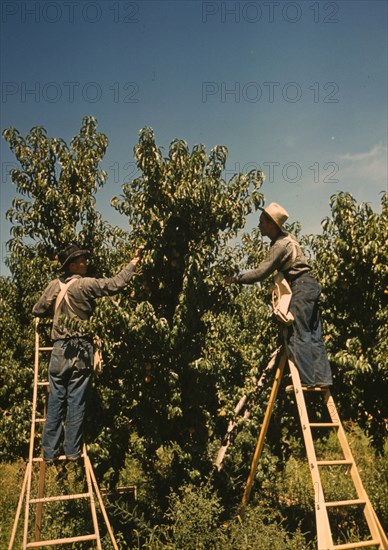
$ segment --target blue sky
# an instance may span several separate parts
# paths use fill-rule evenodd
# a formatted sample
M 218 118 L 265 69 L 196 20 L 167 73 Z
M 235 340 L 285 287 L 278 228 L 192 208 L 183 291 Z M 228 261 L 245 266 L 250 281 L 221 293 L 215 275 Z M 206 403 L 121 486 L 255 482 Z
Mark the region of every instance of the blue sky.
M 134 176 L 133 151 L 141 127 L 152 126 L 158 143 L 167 150 L 173 138 L 184 138 L 190 144 L 203 143 L 209 151 L 215 145 L 226 145 L 230 151 L 226 177 L 237 171 L 260 167 L 268 174 L 263 189 L 267 201 L 280 202 L 289 212 L 291 221 L 300 220 L 304 233 L 319 233 L 322 219 L 329 214 L 329 197 L 339 190 L 351 191 L 358 201 L 369 201 L 379 212 L 380 192 L 387 189 L 387 2 L 383 0 L 291 1 L 109 1 L 3 1 L 1 5 L 1 129 L 14 126 L 24 135 L 34 126 L 43 125 L 51 136 L 68 140 L 79 131 L 83 115 L 94 115 L 109 140 L 109 148 L 102 166 L 108 173 L 108 182 L 98 196 L 98 206 L 109 221 L 125 226 L 126 221 L 109 206 L 110 198 L 120 193 L 121 184 Z M 16 191 L 7 172 L 15 161 L 3 137 L 1 143 L 1 242 L 3 255 L 10 231 L 4 215 Z M 247 231 L 258 221 L 252 217 L 247 220 Z M 0 275 L 7 270 L 1 265 Z

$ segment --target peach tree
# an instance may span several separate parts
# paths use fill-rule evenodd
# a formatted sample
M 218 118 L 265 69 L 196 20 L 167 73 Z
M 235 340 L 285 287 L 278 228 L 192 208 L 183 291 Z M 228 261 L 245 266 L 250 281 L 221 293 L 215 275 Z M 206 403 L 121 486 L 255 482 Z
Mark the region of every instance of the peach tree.
M 233 322 L 234 310 L 230 305 L 237 291 L 223 284 L 222 274 L 237 269 L 238 254 L 226 244 L 243 228 L 247 214 L 256 210 L 264 199 L 259 190 L 264 178 L 260 171 L 236 175 L 226 182 L 222 176 L 227 160 L 226 147 L 216 147 L 207 154 L 203 145 L 194 146 L 192 151 L 182 139 L 173 141 L 164 159 L 150 128 L 143 129 L 134 152 L 141 176 L 123 186 L 123 195 L 111 201 L 128 223 L 127 230 L 105 225 L 95 206 L 95 191 L 105 183 L 106 175 L 99 167 L 107 146 L 107 137 L 97 132 L 96 119 L 85 117 L 79 134 L 68 145 L 62 140 L 49 137 L 43 128 L 35 128 L 24 138 L 14 129 L 5 130 L 4 135 L 20 165 L 11 174 L 18 193 L 8 214 L 12 227 L 9 263 L 13 284 L 7 307 L 15 306 L 22 344 L 13 350 L 12 358 L 17 364 L 32 365 L 33 342 L 31 307 L 49 280 L 58 275 L 58 266 L 52 259 L 54 251 L 73 239 L 91 250 L 91 275 L 112 275 L 128 261 L 138 245 L 145 245 L 141 271 L 127 290 L 118 296 L 100 301 L 91 322 L 91 329 L 103 340 L 104 372 L 95 385 L 88 430 L 95 461 L 108 481 L 117 481 L 128 460 L 135 462 L 150 484 L 159 482 L 162 491 L 186 478 L 194 480 L 213 468 L 214 453 L 234 405 L 239 389 L 244 383 L 249 352 L 243 344 L 235 344 L 236 351 L 229 352 L 221 342 L 222 334 L 231 325 L 237 335 L 240 321 Z M 29 415 L 29 383 L 22 384 L 24 415 L 18 415 L 22 440 L 27 444 Z M 19 384 L 14 367 L 4 369 L 8 394 Z M 4 448 L 8 454 L 23 454 L 21 449 L 8 441 Z M 31 377 L 31 367 L 25 367 L 27 378 Z M 240 339 L 247 339 L 247 326 Z
M 123 467 L 128 452 L 140 462 L 145 479 L 159 487 L 165 498 L 167 487 L 178 486 L 185 479 L 196 481 L 213 468 L 215 447 L 225 422 L 220 426 L 216 422 L 228 394 L 233 403 L 236 398 L 229 384 L 244 385 L 245 378 L 241 370 L 245 362 L 241 352 L 233 365 L 220 353 L 210 359 L 211 350 L 217 348 L 222 329 L 218 332 L 217 317 L 232 315 L 231 301 L 237 291 L 224 285 L 222 275 L 237 268 L 237 253 L 226 245 L 244 226 L 247 214 L 256 210 L 263 200 L 260 190 L 264 177 L 260 171 L 236 175 L 226 182 L 222 177 L 227 158 L 226 147 L 216 147 L 207 154 L 203 145 L 194 146 L 191 152 L 185 140 L 174 140 L 164 158 L 151 129 L 146 128 L 141 131 L 134 153 L 141 176 L 123 185 L 123 195 L 112 199 L 112 204 L 128 221 L 127 242 L 134 246 L 145 245 L 140 271 L 134 281 L 132 289 L 101 307 L 93 320 L 95 330 L 103 339 L 107 366 L 102 375 L 102 407 L 109 411 L 111 421 L 102 425 L 99 438 L 94 445 L 100 457 L 109 451 L 110 470 L 105 473 L 114 481 Z M 124 249 L 116 258 L 123 261 Z
M 223 275 L 257 266 L 268 250 L 257 229 L 235 241 L 248 216 L 264 203 L 261 187 L 265 176 L 259 171 L 236 174 L 228 181 L 223 178 L 228 152 L 224 146 L 215 147 L 209 152 L 200 144 L 191 149 L 184 140 L 174 140 L 164 156 L 151 128 L 142 129 L 134 150 L 139 176 L 123 185 L 121 195 L 112 199 L 122 227 L 112 227 L 103 220 L 96 207 L 96 194 L 107 178 L 100 166 L 108 144 L 106 136 L 98 132 L 95 118 L 85 117 L 78 135 L 68 144 L 37 126 L 23 138 L 14 128 L 3 133 L 20 166 L 11 173 L 18 194 L 7 214 L 12 226 L 8 263 L 12 277 L 1 279 L 0 324 L 4 337 L 1 341 L 0 392 L 2 457 L 8 460 L 27 454 L 33 357 L 32 306 L 49 280 L 58 276 L 58 265 L 53 259 L 55 250 L 72 240 L 91 250 L 90 276 L 112 276 L 128 262 L 139 245 L 145 246 L 142 261 L 129 287 L 117 296 L 100 300 L 90 322 L 90 330 L 102 339 L 104 370 L 94 383 L 86 434 L 99 479 L 106 485 L 137 485 L 139 489 L 138 512 L 119 503 L 115 508 L 118 525 L 128 541 L 134 528 L 145 529 L 142 513 L 154 524 L 165 520 L 169 499 L 183 487 L 208 483 L 206 491 L 218 490 L 228 511 L 238 505 L 272 381 L 271 374 L 262 374 L 272 351 L 279 345 L 278 328 L 271 320 L 268 283 L 243 287 L 224 286 Z M 382 215 L 375 214 L 369 205 L 359 205 L 349 194 L 341 193 L 331 198 L 332 217 L 325 220 L 323 235 L 303 238 L 312 255 L 312 264 L 324 290 L 322 306 L 327 345 L 334 370 L 336 395 L 344 419 L 355 419 L 373 435 L 380 447 L 384 437 L 385 399 L 386 313 L 384 287 L 386 253 L 382 245 L 386 240 L 386 196 L 382 201 Z M 271 437 L 279 456 L 285 452 L 295 412 L 282 397 Z M 213 466 L 231 422 L 236 426 L 219 473 Z M 300 232 L 299 225 L 289 227 L 295 234 Z M 239 411 L 237 405 L 243 401 L 247 405 Z
M 345 418 L 352 419 L 366 430 L 381 450 L 386 435 L 387 419 L 386 381 L 387 377 L 387 289 L 386 280 L 388 224 L 387 195 L 383 194 L 381 200 L 381 214 L 376 213 L 368 203 L 359 204 L 350 193 L 339 193 L 330 197 L 332 216 L 323 221 L 323 235 L 310 237 L 309 242 L 315 258 L 315 268 L 323 289 L 322 307 L 325 324 L 326 342 L 335 375 L 335 385 L 338 403 Z
M 5 428 L 0 431 L 4 436 L 3 453 L 8 457 L 13 453 L 25 455 L 29 436 L 30 406 L 34 340 L 31 308 L 49 280 L 59 275 L 58 264 L 54 260 L 55 252 L 68 242 L 77 241 L 83 246 L 94 250 L 94 266 L 105 263 L 108 257 L 109 232 L 95 206 L 95 193 L 104 183 L 107 175 L 98 167 L 108 144 L 106 136 L 98 132 L 96 120 L 92 117 L 85 117 L 78 135 L 73 138 L 69 146 L 64 140 L 50 137 L 43 127 L 35 127 L 24 137 L 14 128 L 5 129 L 3 134 L 19 165 L 10 172 L 17 193 L 7 213 L 7 217 L 11 224 L 11 238 L 8 243 L 9 253 L 7 260 L 12 280 L 2 279 L 2 288 L 7 290 L 2 296 L 1 306 L 3 323 L 14 326 L 13 336 L 0 344 L 8 349 L 7 354 L 2 354 L 3 360 L 1 367 L 3 400 L 1 406 L 5 413 L 1 421 Z M 6 437 L 11 433 L 18 433 L 18 437 Z

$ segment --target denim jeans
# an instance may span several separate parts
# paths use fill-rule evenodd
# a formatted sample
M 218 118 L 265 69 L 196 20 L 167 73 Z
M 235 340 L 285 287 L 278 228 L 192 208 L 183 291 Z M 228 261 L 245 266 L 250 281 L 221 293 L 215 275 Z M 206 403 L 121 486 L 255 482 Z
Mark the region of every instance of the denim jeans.
M 83 440 L 83 423 L 85 415 L 87 398 L 92 376 L 93 354 L 93 346 L 87 338 L 73 338 L 55 340 L 49 364 L 48 373 L 50 388 L 45 425 L 42 438 L 43 456 L 45 460 L 54 460 L 60 453 L 60 447 L 62 442 L 64 452 L 67 457 L 73 458 L 81 452 Z
M 321 289 L 319 284 L 311 273 L 305 273 L 291 283 L 292 296 L 289 309 L 294 317 L 294 323 L 290 326 L 288 336 L 288 351 L 299 372 L 302 384 L 310 386 L 322 384 L 332 384 L 332 377 L 331 370 L 322 338 L 322 329 L 319 310 L 319 300 Z

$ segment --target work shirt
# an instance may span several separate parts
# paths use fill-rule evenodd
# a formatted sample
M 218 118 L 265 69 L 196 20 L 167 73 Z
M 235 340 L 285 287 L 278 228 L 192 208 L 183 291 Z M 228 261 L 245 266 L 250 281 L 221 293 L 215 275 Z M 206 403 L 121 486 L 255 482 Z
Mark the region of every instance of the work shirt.
M 68 289 L 67 294 L 71 308 L 70 309 L 64 298 L 58 308 L 58 314 L 55 316 L 51 333 L 51 337 L 53 341 L 62 338 L 74 336 L 63 326 L 58 322 L 62 314 L 74 319 L 88 320 L 92 314 L 95 306 L 95 299 L 116 294 L 127 286 L 135 271 L 135 265 L 131 261 L 126 267 L 115 276 L 111 278 L 102 278 L 82 277 L 81 275 L 68 273 L 59 279 L 63 283 L 67 283 L 72 279 L 77 279 Z M 55 305 L 56 299 L 61 290 L 59 280 L 57 279 L 50 282 L 44 291 L 41 297 L 34 306 L 32 312 L 37 317 L 41 317 L 54 316 Z
M 267 257 L 262 261 L 258 267 L 254 269 L 241 274 L 237 276 L 237 282 L 243 284 L 252 284 L 263 280 L 276 271 L 281 271 L 284 275 L 287 281 L 291 282 L 298 278 L 301 274 L 311 271 L 306 257 L 305 257 L 299 244 L 293 236 L 286 232 L 281 232 L 271 243 Z M 296 255 L 292 261 L 294 246 L 296 250 Z

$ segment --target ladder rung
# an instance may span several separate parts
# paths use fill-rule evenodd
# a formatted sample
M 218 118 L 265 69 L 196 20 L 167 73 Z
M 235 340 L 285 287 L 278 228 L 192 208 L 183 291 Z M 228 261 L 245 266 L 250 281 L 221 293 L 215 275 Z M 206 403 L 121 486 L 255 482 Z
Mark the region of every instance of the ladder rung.
M 102 495 L 109 496 L 124 495 L 128 493 L 133 493 L 136 498 L 137 490 L 137 485 L 132 485 L 130 486 L 123 486 L 117 487 L 113 490 L 106 489 L 100 489 L 100 492 Z
M 302 386 L 302 391 L 305 392 L 325 392 L 329 390 L 329 388 L 328 386 L 322 387 L 310 387 Z
M 337 545 L 332 546 L 336 550 L 348 550 L 356 548 L 363 548 L 367 546 L 376 546 L 380 547 L 381 546 L 381 542 L 377 540 L 367 540 L 369 541 L 364 541 L 349 543 Z
M 46 421 L 46 420 L 44 417 L 43 419 L 41 418 L 37 419 L 35 419 L 35 423 L 42 423 Z
M 40 386 L 49 386 L 49 382 L 47 381 L 42 382 L 44 381 L 40 382 L 38 382 L 37 385 Z
M 35 457 L 31 460 L 34 462 L 42 462 L 44 461 L 42 457 Z M 56 457 L 55 461 L 60 460 L 65 460 L 67 459 L 66 455 L 61 455 L 57 457 Z M 83 456 L 82 454 L 81 456 Z
M 58 501 L 75 500 L 84 498 L 88 498 L 90 497 L 90 493 L 79 493 L 81 494 L 63 495 L 55 496 L 38 498 L 29 500 L 29 503 L 32 504 L 43 502 L 51 502 Z
M 55 544 L 63 544 L 75 542 L 94 540 L 98 538 L 96 534 L 89 535 L 85 535 L 81 536 L 58 539 L 39 541 L 27 543 L 26 548 L 38 548 L 42 546 L 52 546 Z
M 40 347 L 39 346 L 38 351 L 52 351 L 53 349 L 53 347 Z
M 360 499 L 354 499 L 352 500 L 346 500 L 340 501 L 326 502 L 325 505 L 327 507 L 334 507 L 358 505 L 365 505 L 367 501 Z
M 322 422 L 324 423 L 310 423 L 309 426 L 314 428 L 321 427 L 333 427 L 337 428 L 341 425 L 338 423 L 326 422 L 328 423 Z
M 355 463 L 351 460 L 348 460 L 343 459 L 339 460 L 325 460 L 317 461 L 317 465 L 320 466 L 340 465 L 352 465 Z

